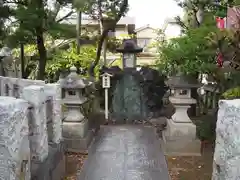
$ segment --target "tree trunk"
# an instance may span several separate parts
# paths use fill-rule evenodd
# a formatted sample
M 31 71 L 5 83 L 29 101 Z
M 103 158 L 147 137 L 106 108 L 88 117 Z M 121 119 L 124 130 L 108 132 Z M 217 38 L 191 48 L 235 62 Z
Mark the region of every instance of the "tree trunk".
M 95 60 L 91 65 L 89 69 L 89 75 L 94 78 L 95 74 L 94 76 L 94 70 L 97 65 L 98 65 L 101 55 L 103 44 L 108 34 L 108 31 L 114 29 L 115 29 L 117 23 L 121 18 L 124 14 L 125 13 L 128 6 L 128 0 L 124 0 L 121 7 L 120 8 L 119 12 L 115 18 L 114 20 L 114 24 L 110 25 L 112 26 L 107 28 L 108 29 L 103 29 L 103 32 L 101 32 L 101 36 L 99 41 L 98 42 L 96 59 Z M 100 11 L 100 13 L 100 18 L 102 15 Z M 103 21 L 103 19 L 100 19 L 100 21 Z
M 92 77 L 94 77 L 94 70 L 96 66 L 97 66 L 100 60 L 102 50 L 103 44 L 104 41 L 107 36 L 108 30 L 104 30 L 102 34 L 101 35 L 99 42 L 98 40 L 97 51 L 96 58 L 94 62 L 92 64 L 89 70 L 89 75 Z
M 103 56 L 104 66 L 107 66 L 107 44 L 108 38 L 105 38 L 104 42 L 103 43 Z
M 20 44 L 20 53 L 21 67 L 21 77 L 24 79 L 26 79 L 25 72 L 25 60 L 24 49 L 24 45 L 22 41 Z
M 197 104 L 192 104 L 188 111 L 190 117 L 196 117 L 197 113 Z M 192 98 L 197 100 L 198 103 L 198 95 L 197 88 L 192 88 L 191 91 L 191 96 Z M 198 73 L 192 76 L 197 80 L 198 80 L 198 76 L 199 74 Z
M 77 46 L 77 54 L 80 54 L 80 49 L 81 43 L 80 45 L 81 40 L 80 42 L 81 38 L 81 33 L 82 19 L 82 13 L 80 10 L 78 13 L 77 24 L 77 28 L 76 26 L 77 32 L 76 36 Z
M 38 73 L 37 78 L 39 80 L 44 80 L 45 72 L 45 68 L 47 60 L 47 56 L 46 49 L 44 44 L 43 31 L 40 27 L 36 32 L 37 32 L 37 47 L 39 55 Z

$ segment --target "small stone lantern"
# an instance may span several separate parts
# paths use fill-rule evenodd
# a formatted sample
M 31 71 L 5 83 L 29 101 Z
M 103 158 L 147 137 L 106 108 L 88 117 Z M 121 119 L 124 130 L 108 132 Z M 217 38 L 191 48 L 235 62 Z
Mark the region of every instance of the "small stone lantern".
M 13 62 L 12 51 L 11 49 L 7 47 L 3 47 L 0 51 L 0 62 L 1 70 L 0 75 L 5 76 L 12 76 L 12 72 L 10 75 L 8 69 L 11 65 Z
M 76 151 L 84 149 L 85 151 L 86 147 L 87 149 L 88 143 L 83 140 L 85 139 L 89 140 L 87 136 L 88 136 L 89 128 L 88 123 L 88 119 L 85 118 L 81 111 L 81 109 L 82 105 L 86 103 L 88 101 L 86 97 L 85 96 L 85 92 L 84 92 L 87 85 L 87 82 L 77 74 L 77 70 L 75 66 L 70 68 L 70 73 L 66 78 L 61 80 L 62 93 L 62 97 L 63 103 L 65 107 L 64 111 L 63 130 L 63 137 L 68 150 L 71 151 Z M 84 143 L 86 144 L 81 144 Z
M 195 81 L 190 79 L 180 74 L 169 79 L 167 83 L 170 88 L 173 92 L 169 99 L 175 108 L 175 112 L 170 119 L 167 120 L 167 127 L 163 134 L 163 138 L 165 143 L 166 151 L 171 153 L 182 154 L 200 154 L 200 141 L 196 139 L 196 126 L 192 122 L 187 113 L 187 111 L 191 104 L 196 104 L 196 100 L 191 97 L 191 88 L 197 88 L 201 86 Z
M 139 53 L 143 51 L 143 48 L 138 47 L 138 46 L 135 41 L 134 39 L 125 39 L 124 38 L 123 43 L 120 47 L 116 49 L 116 51 L 123 54 L 123 66 L 124 70 L 126 68 L 135 68 L 136 66 L 136 58 L 135 54 Z

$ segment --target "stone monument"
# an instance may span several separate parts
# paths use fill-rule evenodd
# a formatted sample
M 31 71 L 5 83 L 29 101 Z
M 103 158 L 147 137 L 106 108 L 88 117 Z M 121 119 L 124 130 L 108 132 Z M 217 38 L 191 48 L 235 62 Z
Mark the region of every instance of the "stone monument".
M 191 104 L 196 104 L 196 100 L 191 97 L 191 88 L 198 88 L 200 85 L 197 83 L 188 79 L 182 75 L 177 75 L 177 76 L 170 78 L 167 83 L 173 92 L 169 99 L 175 108 L 175 112 L 170 119 L 167 120 L 167 128 L 163 132 L 163 136 L 164 144 L 163 146 L 166 154 L 187 155 L 200 155 L 200 149 L 201 145 L 200 141 L 196 139 L 196 126 L 192 122 L 187 113 L 187 111 Z
M 87 150 L 93 136 L 92 134 L 93 134 L 91 130 L 89 130 L 89 125 L 88 120 L 83 114 L 81 111 L 82 107 L 88 100 L 85 96 L 84 92 L 87 85 L 87 84 L 83 78 L 82 78 L 76 73 L 77 71 L 76 67 L 71 67 L 70 69 L 70 73 L 66 78 L 61 81 L 62 93 L 62 98 L 65 109 L 64 110 L 63 131 L 63 135 L 65 146 L 66 144 L 67 151 L 76 152 L 83 152 Z

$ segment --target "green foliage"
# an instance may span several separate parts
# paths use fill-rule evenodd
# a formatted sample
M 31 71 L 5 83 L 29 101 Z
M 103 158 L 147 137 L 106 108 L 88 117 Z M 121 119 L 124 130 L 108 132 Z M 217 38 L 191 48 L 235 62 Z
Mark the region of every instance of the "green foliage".
M 104 17 L 104 19 L 109 19 L 113 20 L 118 16 L 121 7 L 124 2 L 123 0 L 100 0 L 102 1 L 96 0 L 74 0 L 75 7 L 76 7 L 85 14 L 90 15 L 93 19 L 102 20 L 101 17 Z M 122 15 L 124 16 L 128 9 Z
M 209 41 L 206 37 L 213 31 L 217 31 L 216 27 L 202 26 L 198 28 L 191 29 L 184 35 L 164 42 L 158 41 L 157 46 L 159 54 L 159 58 L 157 64 L 158 68 L 162 71 L 167 74 L 171 74 L 176 72 L 181 71 L 186 74 L 193 74 L 201 72 L 205 73 L 212 72 L 216 68 L 215 62 L 216 48 L 212 48 L 212 46 L 209 46 Z
M 42 33 L 46 33 L 50 34 L 54 37 L 59 37 L 63 36 L 64 32 L 68 32 L 65 34 L 69 34 L 69 31 L 73 30 L 69 27 L 60 23 L 71 15 L 74 11 L 71 9 L 71 5 L 70 1 L 66 0 L 59 0 L 50 2 L 46 0 L 35 1 L 23 0 L 17 0 L 13 1 L 9 0 L 10 1 L 4 1 L 4 5 L 10 8 L 12 13 L 12 17 L 16 20 L 10 24 L 9 27 L 11 30 L 10 36 L 8 36 L 7 40 L 9 44 L 13 47 L 22 42 L 29 44 L 35 43 L 36 37 L 38 33 L 37 31 L 42 29 Z M 66 7 L 68 5 L 69 9 L 67 13 L 62 15 L 64 18 L 58 18 L 58 15 L 61 10 Z
M 217 112 L 213 112 L 215 113 L 210 113 L 201 117 L 198 121 L 194 122 L 196 123 L 196 133 L 198 138 L 203 141 L 206 140 L 210 141 L 214 141 L 215 139 L 215 133 L 217 117 Z
M 61 50 L 57 51 L 55 55 L 54 54 L 52 60 L 49 60 L 46 67 L 46 72 L 48 77 L 52 77 L 53 76 L 62 70 L 67 70 L 72 66 L 80 67 L 85 70 L 89 67 L 91 63 L 94 59 L 96 55 L 96 48 L 93 46 L 82 46 L 81 49 L 80 54 L 77 54 L 77 52 L 76 45 L 74 44 L 67 50 Z M 97 69 L 96 69 L 97 71 L 99 70 Z
M 11 14 L 11 13 L 8 6 L 6 6 L 2 3 L 0 3 L 0 49 L 3 45 L 4 47 L 4 41 L 7 36 L 7 30 L 5 24 L 6 20 L 8 19 Z
M 222 94 L 222 95 L 224 98 L 225 99 L 236 99 L 240 98 L 240 86 L 236 87 L 229 89 Z

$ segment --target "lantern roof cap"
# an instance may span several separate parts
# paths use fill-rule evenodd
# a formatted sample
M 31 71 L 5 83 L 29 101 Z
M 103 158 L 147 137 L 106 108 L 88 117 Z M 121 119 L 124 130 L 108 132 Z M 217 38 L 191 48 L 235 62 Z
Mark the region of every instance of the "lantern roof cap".
M 119 48 L 116 49 L 117 52 L 122 53 L 139 53 L 143 51 L 143 48 L 139 47 L 135 41 L 134 39 L 124 39 L 122 44 L 121 44 Z
M 179 88 L 177 89 L 185 88 L 189 88 L 187 89 L 194 88 L 199 88 L 201 85 L 196 79 L 190 76 L 184 75 L 180 73 L 181 74 L 178 74 L 172 77 L 171 76 L 167 82 L 166 82 L 169 87 L 172 88 Z
M 65 78 L 61 81 L 61 87 L 67 89 L 83 89 L 87 86 L 88 82 L 83 78 L 78 75 L 77 72 L 77 68 L 74 66 L 73 65 L 70 69 L 70 74 Z

